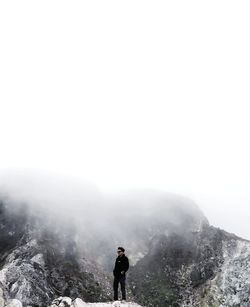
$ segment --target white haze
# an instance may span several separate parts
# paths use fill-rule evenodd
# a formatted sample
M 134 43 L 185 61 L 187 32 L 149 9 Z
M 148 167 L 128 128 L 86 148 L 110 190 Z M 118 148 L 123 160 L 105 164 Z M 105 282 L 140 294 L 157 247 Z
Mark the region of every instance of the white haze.
M 148 252 L 151 239 L 155 242 L 158 234 L 178 234 L 182 236 L 189 236 L 195 231 L 200 230 L 202 225 L 207 225 L 207 220 L 193 201 L 181 196 L 151 189 L 141 189 L 112 193 L 102 193 L 95 185 L 85 182 L 81 182 L 75 178 L 64 177 L 38 172 L 20 171 L 2 172 L 0 176 L 0 202 L 4 204 L 8 212 L 17 215 L 19 221 L 23 214 L 28 217 L 28 225 L 37 225 L 33 228 L 27 228 L 39 238 L 45 229 L 58 236 L 58 240 L 64 242 L 64 245 L 75 243 L 81 255 L 87 255 L 96 259 L 100 264 L 110 271 L 113 265 L 113 254 L 118 246 L 125 246 L 133 264 L 144 254 Z M 98 255 L 100 248 L 102 253 Z
M 249 28 L 250 30 L 249 1 L 173 1 L 128 1 L 124 2 L 110 1 L 45 1 L 40 2 L 34 1 L 9 1 L 0 3 L 0 79 L 1 83 L 0 100 L 0 167 L 2 172 L 9 169 L 50 173 L 92 182 L 103 192 L 141 188 L 157 189 L 186 196 L 193 199 L 205 213 L 211 223 L 250 240 L 250 192 L 249 185 L 250 163 L 249 133 L 250 129 L 249 113 L 250 53 Z M 53 199 L 53 192 L 48 198 Z

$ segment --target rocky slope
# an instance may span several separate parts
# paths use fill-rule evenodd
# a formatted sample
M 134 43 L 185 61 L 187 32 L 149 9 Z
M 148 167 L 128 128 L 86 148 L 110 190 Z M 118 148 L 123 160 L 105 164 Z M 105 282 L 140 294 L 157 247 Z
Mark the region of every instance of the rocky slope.
M 81 297 L 90 302 L 110 300 L 111 288 L 110 281 L 101 268 L 96 264 L 79 253 L 74 240 L 74 231 L 71 226 L 67 225 L 58 224 L 55 218 L 49 219 L 41 214 L 35 217 L 30 215 L 29 211 L 25 205 L 21 205 L 14 209 L 7 204 L 2 202 L 0 205 L 0 226 L 1 230 L 0 241 L 1 252 L 0 253 L 0 286 L 2 289 L 6 300 L 15 298 L 20 300 L 24 305 L 36 305 L 49 304 L 56 295 L 69 295 L 73 298 Z
M 3 291 L 3 298 L 8 305 L 14 298 L 20 300 L 24 306 L 49 306 L 55 297 L 68 296 L 75 302 L 77 297 L 88 303 L 109 302 L 112 298 L 112 269 L 115 258 L 114 253 L 118 245 L 124 245 L 132 265 L 128 275 L 128 298 L 144 306 L 223 307 L 250 307 L 250 246 L 249 242 L 210 225 L 198 207 L 191 201 L 184 198 L 151 191 L 145 192 L 138 191 L 127 195 L 109 197 L 98 207 L 99 218 L 93 209 L 84 211 L 79 214 L 66 214 L 63 219 L 58 212 L 47 213 L 43 210 L 21 203 L 14 203 L 5 198 L 0 203 L 0 287 Z
M 57 297 L 59 298 L 53 300 L 51 305 L 47 307 L 99 307 L 143 307 L 133 302 L 122 302 L 118 301 L 105 303 L 87 303 L 82 300 L 83 299 L 77 298 L 73 300 L 69 297 Z M 0 289 L 0 306 L 3 307 L 3 306 L 10 307 L 23 307 L 23 306 L 22 302 L 16 299 L 13 299 L 9 300 L 7 304 L 5 304 L 5 300 L 2 297 L 2 293 Z
M 65 307 L 69 307 L 67 306 L 76 307 L 121 307 L 143 307 L 133 302 L 122 302 L 118 301 L 105 303 L 87 303 L 82 300 L 79 298 L 72 300 L 71 298 L 67 297 L 59 297 L 53 301 L 51 306 L 49 307 L 58 307 L 56 306 Z
M 250 284 L 249 280 L 250 268 L 250 242 L 246 241 L 226 232 L 205 224 L 199 232 L 187 233 L 181 235 L 173 234 L 169 236 L 160 236 L 155 243 L 155 248 L 142 259 L 137 264 L 132 270 L 130 277 L 134 295 L 137 297 L 138 301 L 147 306 L 180 306 L 219 307 L 240 306 L 245 307 L 250 306 Z

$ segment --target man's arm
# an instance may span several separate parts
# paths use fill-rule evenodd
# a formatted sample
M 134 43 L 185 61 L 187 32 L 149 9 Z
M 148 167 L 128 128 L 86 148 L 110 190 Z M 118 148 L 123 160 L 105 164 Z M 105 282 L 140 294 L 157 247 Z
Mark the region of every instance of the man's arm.
M 121 271 L 121 273 L 122 275 L 126 273 L 128 271 L 129 267 L 129 261 L 127 257 L 124 259 L 123 271 Z
M 129 268 L 129 261 L 127 257 L 126 256 L 125 268 L 125 272 L 127 272 Z

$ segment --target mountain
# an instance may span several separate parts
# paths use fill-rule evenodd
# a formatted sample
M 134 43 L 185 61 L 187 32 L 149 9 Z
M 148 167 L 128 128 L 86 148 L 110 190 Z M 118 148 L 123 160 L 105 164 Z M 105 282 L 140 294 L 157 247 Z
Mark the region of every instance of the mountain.
M 86 302 L 109 302 L 112 298 L 112 269 L 114 264 L 116 247 L 121 245 L 125 247 L 131 265 L 128 276 L 128 298 L 143 306 L 224 307 L 250 307 L 250 242 L 211 225 L 195 203 L 183 197 L 154 191 L 134 191 L 118 195 L 106 195 L 98 199 L 98 204 L 83 204 L 82 210 L 64 207 L 62 216 L 60 206 L 56 209 L 32 205 L 27 202 L 14 200 L 4 195 L 0 204 L 0 285 L 6 303 L 12 299 L 18 299 L 26 306 L 48 306 L 58 296 L 68 296 L 73 300 L 80 298 Z

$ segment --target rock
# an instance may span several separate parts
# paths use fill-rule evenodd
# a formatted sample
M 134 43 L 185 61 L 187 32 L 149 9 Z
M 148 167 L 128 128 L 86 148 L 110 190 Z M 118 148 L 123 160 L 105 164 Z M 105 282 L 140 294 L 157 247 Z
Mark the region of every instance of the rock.
M 60 298 L 57 298 L 52 301 L 52 305 L 51 306 L 53 305 L 58 306 L 60 304 L 62 297 L 58 297 Z
M 71 305 L 72 301 L 72 299 L 68 297 L 62 297 L 62 299 L 59 305 L 59 307 L 67 307 Z
M 77 298 L 73 301 L 73 307 L 85 307 L 89 305 L 82 300 L 83 299 Z
M 5 302 L 3 298 L 1 296 L 0 298 L 0 307 L 4 307 Z
M 33 258 L 32 256 L 31 261 L 33 263 L 35 263 L 41 266 L 42 267 L 46 266 L 45 265 L 45 263 L 44 258 L 42 253 L 38 253 L 40 254 L 36 254 Z
M 3 297 L 3 291 L 0 287 L 0 297 Z
M 72 299 L 68 297 L 59 297 L 55 299 L 54 299 L 50 307 L 55 307 L 57 306 L 62 307 L 66 307 L 71 306 L 72 302 Z
M 58 297 L 57 299 L 53 300 L 52 305 L 49 306 L 52 307 L 59 307 L 57 306 L 64 307 L 144 307 L 142 306 L 132 302 L 123 302 L 117 301 L 113 302 L 101 303 L 102 302 L 96 303 L 87 303 L 82 300 L 83 299 L 77 298 L 72 302 L 72 299 L 68 297 Z
M 6 305 L 6 307 L 22 307 L 22 303 L 18 300 L 16 299 L 12 299 L 8 301 Z

